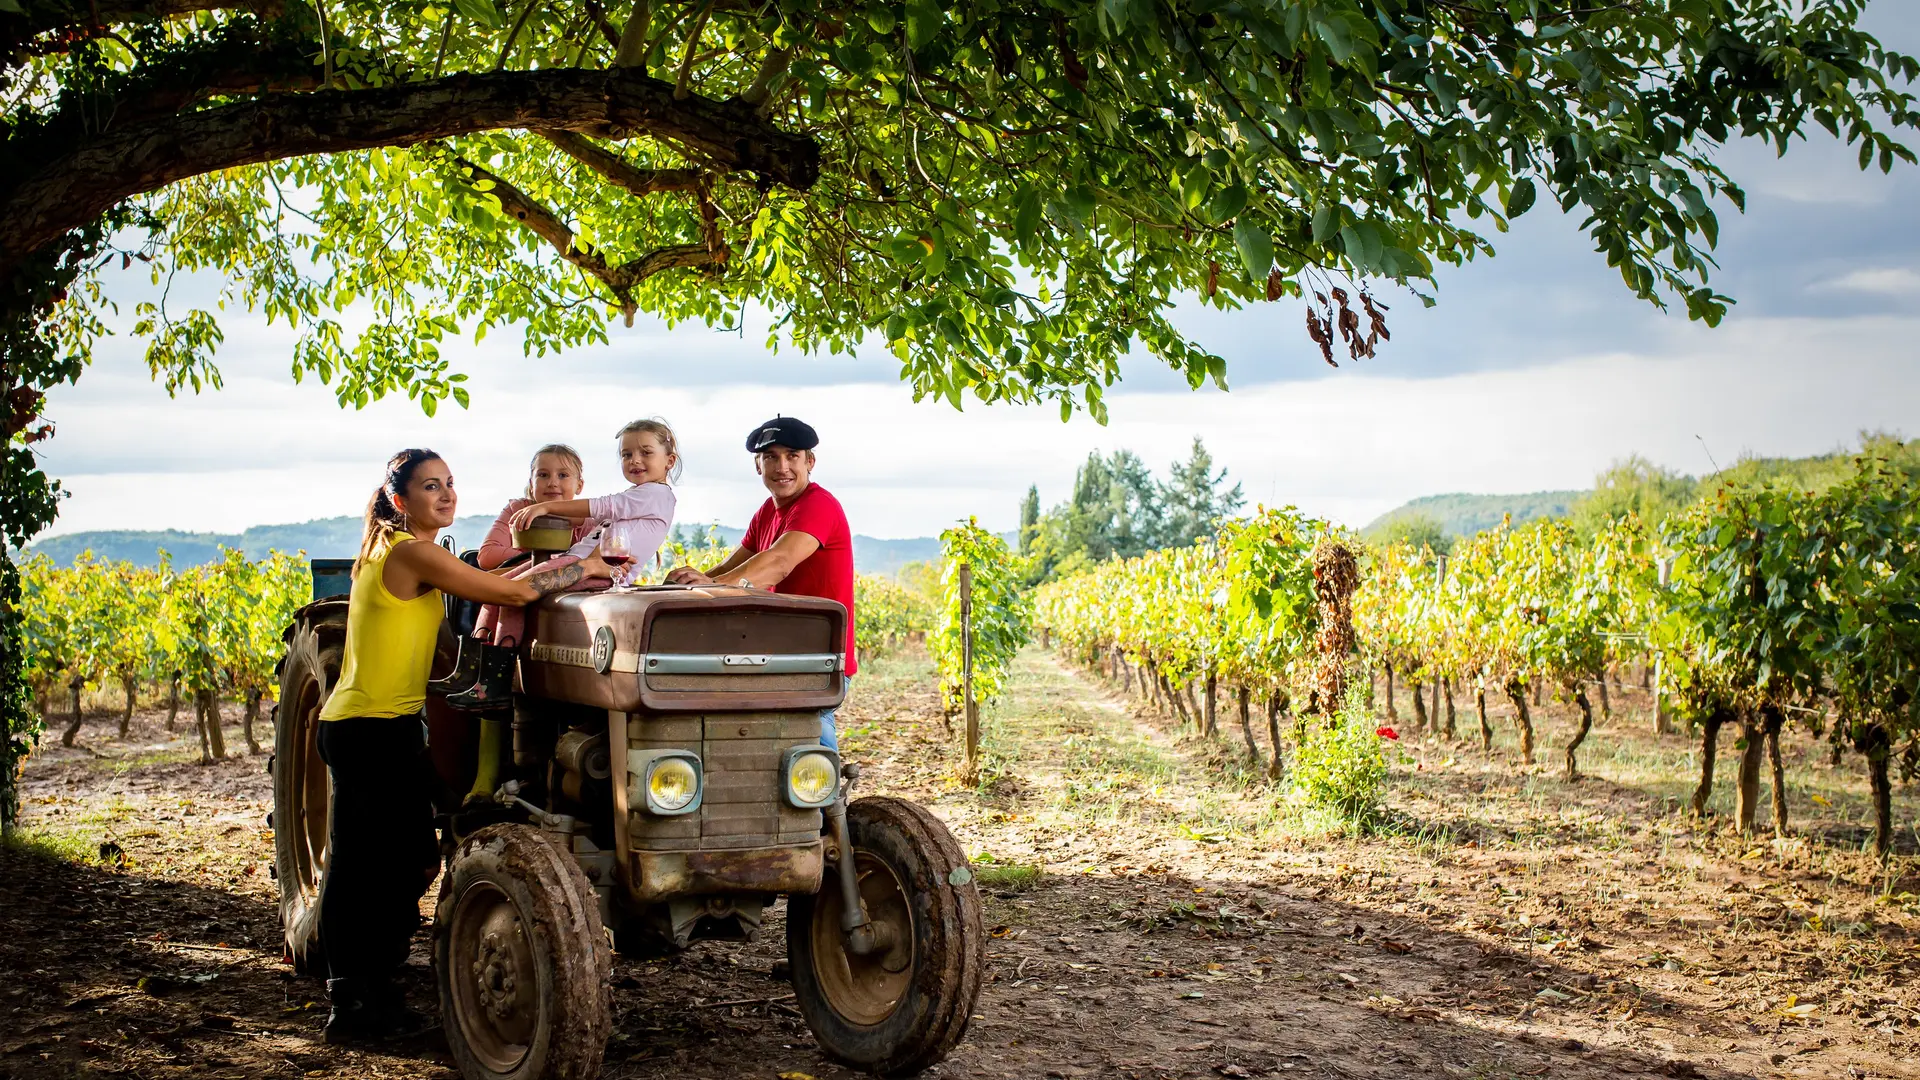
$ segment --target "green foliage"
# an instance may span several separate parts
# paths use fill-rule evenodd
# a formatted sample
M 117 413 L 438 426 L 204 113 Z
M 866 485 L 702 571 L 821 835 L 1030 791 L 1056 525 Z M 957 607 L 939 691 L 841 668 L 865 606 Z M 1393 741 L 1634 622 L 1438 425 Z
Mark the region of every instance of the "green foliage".
M 1311 678 L 1311 656 L 1319 619 L 1313 590 L 1312 549 L 1329 526 L 1295 511 L 1261 509 L 1247 519 L 1224 522 L 1218 535 L 1187 547 L 1164 548 L 1128 559 L 1114 559 L 1043 585 L 1036 592 L 1035 622 L 1049 630 L 1068 654 L 1090 661 L 1103 651 L 1118 649 L 1133 663 L 1178 685 L 1210 674 L 1281 694 L 1293 694 L 1296 682 Z
M 929 595 L 878 575 L 859 575 L 855 583 L 856 627 L 856 648 L 861 657 L 889 653 L 916 636 L 923 636 L 933 627 L 935 620 L 935 603 Z
M 1327 723 L 1309 723 L 1301 726 L 1296 753 L 1289 775 L 1291 787 L 1303 801 L 1361 826 L 1370 823 L 1378 814 L 1388 775 L 1386 752 L 1372 716 L 1362 700 L 1353 700 Z
M 270 697 L 277 692 L 274 671 L 282 651 L 281 635 L 296 610 L 311 598 L 311 579 L 305 558 L 276 553 L 255 563 L 230 550 L 219 562 L 188 568 L 140 568 L 127 563 L 101 564 L 85 553 L 70 567 L 61 568 L 44 556 L 31 557 L 23 566 L 27 662 L 23 676 L 39 695 L 71 682 L 95 687 L 109 679 L 162 677 L 178 671 L 189 689 Z
M 1004 540 L 980 527 L 974 518 L 947 530 L 941 535 L 944 564 L 942 612 L 928 645 L 939 671 L 943 705 L 950 714 L 963 708 L 963 665 L 965 644 L 961 626 L 960 566 L 971 567 L 972 680 L 976 700 L 987 704 L 997 699 L 1004 687 L 1013 658 L 1030 637 L 1032 602 L 1024 586 L 1025 562 L 1012 552 Z
M 232 282 L 225 300 L 287 319 L 301 332 L 293 370 L 331 383 L 344 404 L 405 392 L 426 406 L 466 394 L 440 350 L 449 337 L 519 324 L 532 354 L 605 338 L 606 318 L 635 310 L 729 326 L 743 301 L 779 312 L 780 335 L 802 348 L 850 351 L 876 333 L 897 353 L 917 394 L 953 401 L 1050 398 L 1100 414 L 1120 357 L 1143 347 L 1198 384 L 1224 380 L 1224 364 L 1167 321 L 1178 297 L 1196 294 L 1217 308 L 1312 294 L 1330 275 L 1414 282 L 1493 250 L 1488 237 L 1544 197 L 1573 213 L 1633 293 L 1715 323 L 1728 301 L 1708 287 L 1718 197 L 1740 206 L 1743 192 L 1712 160 L 1717 145 L 1736 133 L 1786 146 L 1816 122 L 1859 147 L 1861 167 L 1913 160 L 1895 135 L 1914 124 L 1911 96 L 1894 88 L 1920 68 L 1857 29 L 1857 2 L 1788 10 L 1769 0 L 1670 0 L 1577 13 L 1485 0 L 1437 7 L 1390 0 L 1332 0 L 1315 5 L 1182 8 L 1134 3 L 912 5 L 822 21 L 814 4 L 662 11 L 638 32 L 633 75 L 683 83 L 690 100 L 764 99 L 764 124 L 816 142 L 822 175 L 807 191 L 778 186 L 688 152 L 643 126 L 612 151 L 634 167 L 712 169 L 705 181 L 636 197 L 508 117 L 501 129 L 205 173 L 142 198 L 157 216 L 152 272 L 217 269 Z M 266 17 L 223 13 L 188 22 L 130 22 L 115 36 L 6 52 L 17 84 L 8 151 L 30 171 L 85 140 L 79 120 L 136 100 L 165 119 L 167 103 L 310 95 L 324 111 L 329 99 L 493 72 L 611 69 L 619 33 L 598 5 L 546 4 L 508 18 L 499 6 L 342 3 Z M 150 364 L 170 387 L 216 384 L 217 319 L 155 302 L 138 310 Z M 725 263 L 618 284 L 603 274 L 655 252 L 718 245 L 732 250 Z M 567 235 L 560 251 L 521 227 L 501 183 L 548 210 Z M 374 318 L 356 334 L 335 316 L 358 300 Z

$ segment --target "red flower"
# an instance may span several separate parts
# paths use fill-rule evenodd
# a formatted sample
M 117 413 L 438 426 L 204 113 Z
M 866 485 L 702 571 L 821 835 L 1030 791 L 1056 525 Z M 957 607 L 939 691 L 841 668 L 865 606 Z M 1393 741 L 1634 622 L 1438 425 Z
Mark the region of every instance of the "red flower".
M 1381 726 L 1376 731 L 1376 736 L 1391 740 L 1397 740 L 1399 737 L 1398 733 L 1390 726 Z

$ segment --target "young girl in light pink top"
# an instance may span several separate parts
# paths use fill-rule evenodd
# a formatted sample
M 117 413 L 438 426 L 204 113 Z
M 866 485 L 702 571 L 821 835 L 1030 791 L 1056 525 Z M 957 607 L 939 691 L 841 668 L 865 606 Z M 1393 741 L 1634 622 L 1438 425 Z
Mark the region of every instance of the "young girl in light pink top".
M 674 435 L 663 421 L 651 419 L 631 422 L 618 432 L 622 473 L 634 486 L 616 494 L 588 499 L 574 498 L 534 502 L 515 511 L 508 522 L 510 531 L 525 530 L 536 517 L 556 516 L 600 522 L 601 526 L 562 555 L 536 566 L 539 571 L 558 569 L 594 553 L 610 528 L 622 530 L 630 559 L 637 565 L 653 557 L 671 529 L 676 499 L 668 481 L 677 477 L 679 466 Z M 448 703 L 457 709 L 486 710 L 505 708 L 510 702 L 514 650 L 523 634 L 525 615 L 521 607 L 489 605 L 482 608 L 473 637 L 489 644 L 483 648 L 479 678 L 470 691 L 448 696 Z M 532 565 L 514 571 L 513 578 L 537 570 Z M 605 588 L 605 583 L 595 581 L 575 588 Z

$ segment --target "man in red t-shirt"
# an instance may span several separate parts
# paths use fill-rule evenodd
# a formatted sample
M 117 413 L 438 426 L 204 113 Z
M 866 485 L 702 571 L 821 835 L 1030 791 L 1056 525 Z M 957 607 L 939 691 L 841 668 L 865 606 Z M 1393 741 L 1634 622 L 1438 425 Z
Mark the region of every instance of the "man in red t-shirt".
M 780 593 L 815 596 L 839 601 L 847 610 L 844 673 L 849 678 L 856 673 L 854 577 L 851 531 L 843 507 L 831 493 L 811 480 L 818 436 L 810 426 L 794 418 L 778 417 L 754 428 L 745 442 L 769 496 L 752 518 L 740 545 L 726 560 L 705 573 L 684 566 L 669 573 L 667 581 L 674 584 L 729 584 L 761 588 Z M 822 712 L 822 744 L 838 750 L 833 709 Z

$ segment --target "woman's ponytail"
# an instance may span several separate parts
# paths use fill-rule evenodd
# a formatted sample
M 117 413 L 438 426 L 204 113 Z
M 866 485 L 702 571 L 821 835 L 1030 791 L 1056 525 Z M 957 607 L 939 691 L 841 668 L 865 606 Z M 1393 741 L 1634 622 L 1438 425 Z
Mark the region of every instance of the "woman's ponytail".
M 414 448 L 401 451 L 388 460 L 384 483 L 375 490 L 366 507 L 362 542 L 353 567 L 355 577 L 366 562 L 390 544 L 393 534 L 407 527 L 406 515 L 398 506 L 395 498 L 406 493 L 416 469 L 423 463 L 440 459 L 436 453 L 427 449 Z

